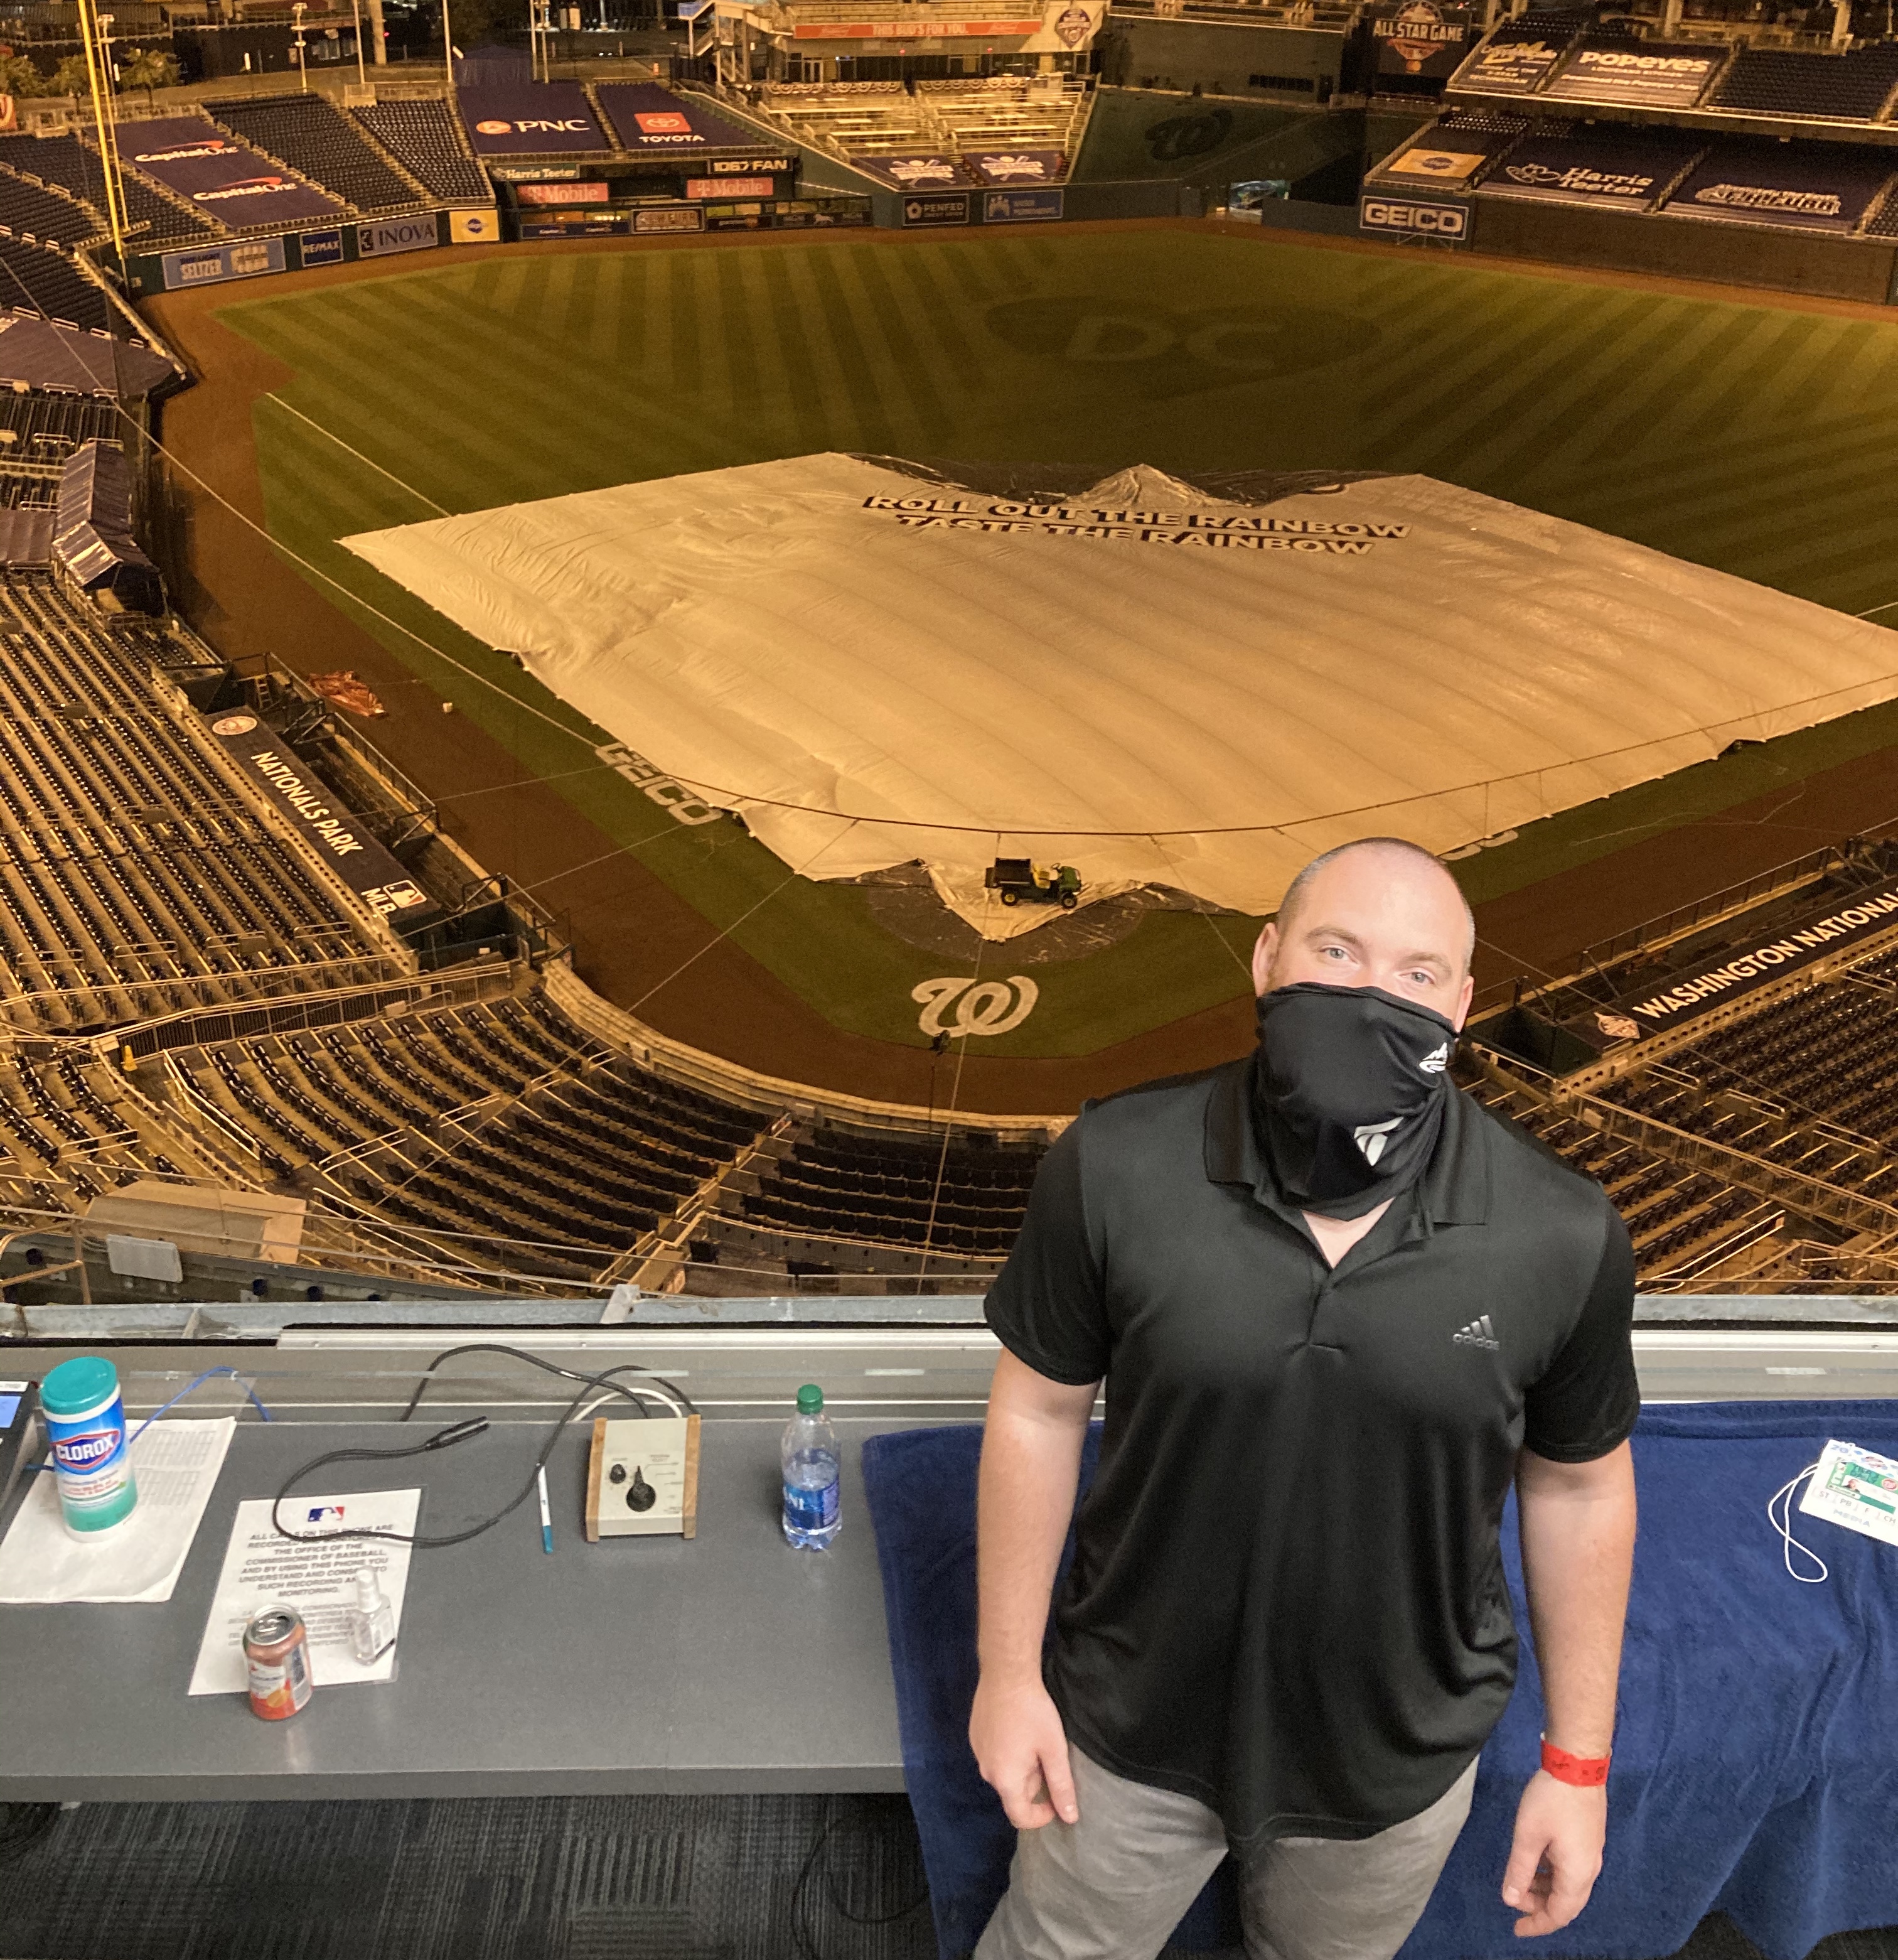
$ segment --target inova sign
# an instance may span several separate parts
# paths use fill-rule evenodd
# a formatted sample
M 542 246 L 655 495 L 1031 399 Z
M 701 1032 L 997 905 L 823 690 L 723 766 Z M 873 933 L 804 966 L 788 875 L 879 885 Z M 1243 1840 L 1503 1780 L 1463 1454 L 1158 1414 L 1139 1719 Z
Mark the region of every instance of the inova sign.
M 357 255 L 361 259 L 435 248 L 440 243 L 437 215 L 428 213 L 416 216 L 362 224 L 357 227 Z

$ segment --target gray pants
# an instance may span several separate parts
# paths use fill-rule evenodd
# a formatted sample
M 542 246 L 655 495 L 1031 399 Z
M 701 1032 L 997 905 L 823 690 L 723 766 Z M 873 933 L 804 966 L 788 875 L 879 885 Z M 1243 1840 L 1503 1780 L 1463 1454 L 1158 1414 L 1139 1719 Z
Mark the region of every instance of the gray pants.
M 1216 1812 L 1190 1797 L 1133 1783 L 1111 1773 L 1070 1746 L 1079 1821 L 1019 1832 L 1008 1890 L 975 1949 L 975 1960 L 1152 1960 L 1229 1850 L 1223 1827 Z M 1361 1841 L 1287 1837 L 1263 1845 L 1245 1862 L 1241 1874 L 1241 1911 L 1248 1960 L 1390 1960 L 1420 1917 L 1470 1809 L 1477 1771 L 1474 1761 L 1445 1796 L 1420 1815 Z

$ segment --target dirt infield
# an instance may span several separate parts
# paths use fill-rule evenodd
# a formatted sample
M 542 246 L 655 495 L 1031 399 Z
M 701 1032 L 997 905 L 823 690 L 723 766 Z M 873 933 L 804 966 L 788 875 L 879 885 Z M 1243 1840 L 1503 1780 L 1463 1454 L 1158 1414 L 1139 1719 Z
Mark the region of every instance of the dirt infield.
M 444 828 L 483 865 L 530 886 L 570 924 L 580 977 L 670 1036 L 765 1073 L 858 1096 L 996 1113 L 1055 1113 L 1136 1080 L 1213 1064 L 1241 1050 L 1251 1038 L 1249 995 L 1236 964 L 1231 1001 L 1148 1034 L 1073 1060 L 1024 1060 L 924 1051 L 841 1032 L 610 838 L 542 784 L 522 782 L 514 757 L 465 715 L 442 714 L 440 694 L 323 596 L 266 539 L 251 409 L 256 399 L 294 378 L 291 371 L 215 317 L 235 300 L 394 276 L 428 267 L 524 254 L 809 247 L 818 238 L 904 250 L 902 234 L 855 232 L 634 241 L 617 239 L 469 248 L 399 264 L 364 263 L 153 300 L 144 311 L 200 380 L 162 410 L 164 446 L 205 487 L 173 475 L 185 523 L 176 595 L 181 611 L 227 657 L 270 651 L 300 672 L 353 667 L 390 710 L 370 731 L 375 742 L 440 803 Z M 1596 838 L 1585 863 L 1479 906 L 1479 983 L 1569 971 L 1585 947 L 1687 900 L 1898 813 L 1898 762 L 1883 750 L 1779 787 L 1737 806 L 1605 853 Z M 1876 311 L 1830 301 L 1489 259 L 1488 269 L 1856 318 Z M 1404 248 L 1219 227 L 1269 248 L 1280 243 L 1397 257 Z M 1212 229 L 1153 220 L 1137 229 Z

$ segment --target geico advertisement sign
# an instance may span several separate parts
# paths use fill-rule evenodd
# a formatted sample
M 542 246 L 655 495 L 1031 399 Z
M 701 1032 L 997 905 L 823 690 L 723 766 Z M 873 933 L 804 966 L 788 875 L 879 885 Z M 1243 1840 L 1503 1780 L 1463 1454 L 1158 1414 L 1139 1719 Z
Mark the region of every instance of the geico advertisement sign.
M 1459 240 L 1467 237 L 1470 219 L 1469 210 L 1461 205 L 1385 198 L 1365 197 L 1359 205 L 1360 229 Z

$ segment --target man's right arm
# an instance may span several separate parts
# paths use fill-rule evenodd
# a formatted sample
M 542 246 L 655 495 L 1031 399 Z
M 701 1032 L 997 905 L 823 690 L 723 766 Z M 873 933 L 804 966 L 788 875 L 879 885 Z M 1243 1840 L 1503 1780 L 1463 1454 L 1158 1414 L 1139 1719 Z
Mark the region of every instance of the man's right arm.
M 1070 1386 L 1044 1377 L 1004 1348 L 992 1382 L 981 1462 L 978 1540 L 979 1678 L 969 1733 L 981 1774 L 999 1794 L 1011 1823 L 1034 1829 L 1059 1817 L 1071 1823 L 1078 1816 L 1067 1744 L 1058 1711 L 1042 1682 L 1041 1658 L 1054 1580 L 1073 1512 L 1083 1448 L 1098 1385 Z

